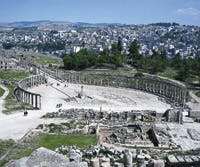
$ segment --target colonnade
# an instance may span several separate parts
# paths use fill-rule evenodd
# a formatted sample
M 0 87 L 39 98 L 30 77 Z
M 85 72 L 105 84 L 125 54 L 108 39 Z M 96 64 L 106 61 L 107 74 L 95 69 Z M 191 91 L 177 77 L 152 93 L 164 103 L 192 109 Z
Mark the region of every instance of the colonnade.
M 41 95 L 39 94 L 33 93 L 27 90 L 29 88 L 42 84 L 46 83 L 46 78 L 44 76 L 40 75 L 37 75 L 33 76 L 26 78 L 22 80 L 18 83 L 18 87 L 15 89 L 14 94 L 16 96 L 17 100 L 31 105 L 33 108 L 40 109 L 41 107 Z
M 44 69 L 40 69 L 44 72 L 58 79 L 60 79 L 69 83 L 82 84 L 94 85 L 101 86 L 122 87 L 134 89 L 144 91 L 164 98 L 169 102 L 174 105 L 179 107 L 183 107 L 185 104 L 186 99 L 187 95 L 187 89 L 183 84 L 172 81 L 171 80 L 163 79 L 156 77 L 139 77 L 117 76 L 113 75 L 95 74 L 85 74 L 74 72 L 64 72 L 60 71 L 59 73 L 55 71 Z
M 121 87 L 130 88 L 147 92 L 163 97 L 171 103 L 172 103 L 177 106 L 183 106 L 185 103 L 187 92 L 187 90 L 185 86 L 180 84 L 175 83 L 175 82 L 156 79 L 151 78 L 139 77 L 116 76 L 110 75 L 92 74 L 88 75 L 76 73 L 67 73 L 69 74 L 65 74 L 65 80 L 70 83 L 86 84 L 93 85 L 104 86 Z

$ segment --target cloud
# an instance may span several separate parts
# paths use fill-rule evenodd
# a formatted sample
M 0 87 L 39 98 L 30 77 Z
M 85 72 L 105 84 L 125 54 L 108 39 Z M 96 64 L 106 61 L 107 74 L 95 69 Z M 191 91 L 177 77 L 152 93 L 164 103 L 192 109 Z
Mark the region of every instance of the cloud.
M 179 15 L 195 16 L 199 16 L 200 14 L 200 10 L 196 9 L 192 7 L 188 7 L 190 8 L 178 9 L 177 9 L 176 13 Z

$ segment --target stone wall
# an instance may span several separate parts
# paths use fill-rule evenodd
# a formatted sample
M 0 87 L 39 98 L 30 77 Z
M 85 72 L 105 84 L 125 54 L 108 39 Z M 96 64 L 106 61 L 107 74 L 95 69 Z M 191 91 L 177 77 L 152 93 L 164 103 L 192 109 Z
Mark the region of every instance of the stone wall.
M 41 95 L 39 94 L 33 93 L 27 90 L 29 88 L 42 84 L 46 83 L 46 78 L 44 76 L 40 75 L 37 75 L 33 76 L 26 78 L 22 80 L 18 83 L 18 87 L 15 89 L 14 94 L 18 101 L 20 101 L 29 104 L 34 108 L 39 109 L 41 109 Z
M 196 118 L 198 118 L 199 120 L 200 116 L 200 109 L 195 111 L 194 110 L 190 110 L 189 113 L 189 117 Z
M 6 70 L 13 69 L 17 69 L 17 64 L 18 66 L 17 61 L 17 57 L 14 57 L 18 54 L 16 52 L 12 50 L 8 50 L 0 49 L 0 70 Z
M 181 110 L 182 112 L 182 109 L 180 108 L 175 108 L 173 109 L 168 109 L 164 115 L 166 116 L 166 121 L 169 122 L 177 122 L 182 123 L 182 116 L 183 118 Z

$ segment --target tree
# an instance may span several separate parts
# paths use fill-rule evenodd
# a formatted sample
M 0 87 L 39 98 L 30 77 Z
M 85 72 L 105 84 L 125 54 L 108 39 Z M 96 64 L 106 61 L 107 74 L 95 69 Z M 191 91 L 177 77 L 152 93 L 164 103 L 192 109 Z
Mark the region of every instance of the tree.
M 122 55 L 120 50 L 122 49 L 120 45 L 122 44 L 117 43 L 119 44 L 113 44 L 111 48 L 110 61 L 111 64 L 114 64 L 118 67 L 122 66 L 123 62 L 123 55 Z
M 70 70 L 80 70 L 84 69 L 88 67 L 90 67 L 96 64 L 97 60 L 97 55 L 90 51 L 86 49 L 83 49 L 81 50 L 77 53 L 72 54 L 65 56 L 63 60 L 65 69 Z
M 159 72 L 163 72 L 169 65 L 169 60 L 166 55 L 166 52 L 165 51 L 159 52 L 153 51 L 153 54 L 152 55 L 147 57 L 143 56 L 140 59 L 140 65 L 142 69 L 151 73 L 155 73 L 154 74 Z
M 180 54 L 181 53 L 178 53 L 172 58 L 171 63 L 171 67 L 175 69 L 176 70 L 180 69 L 180 68 L 182 65 L 182 60 Z
M 122 40 L 120 36 L 118 39 L 117 48 L 120 53 L 122 52 Z
M 72 55 L 69 55 L 65 56 L 63 60 L 65 69 L 68 70 L 74 69 L 75 67 L 74 68 L 73 56 Z
M 4 49 L 10 49 L 14 47 L 15 45 L 12 43 L 3 43 L 2 45 Z
M 110 54 L 110 50 L 106 48 L 106 49 L 103 50 L 100 54 L 98 58 L 98 63 L 102 64 L 103 63 L 110 63 L 110 58 L 111 60 Z
M 153 73 L 154 74 L 158 72 L 163 71 L 162 62 L 161 61 L 160 54 L 158 52 L 154 51 L 153 52 L 153 53 L 150 57 L 149 62 L 148 60 L 149 68 L 149 72 Z
M 162 68 L 162 70 L 164 70 L 171 65 L 170 64 L 170 63 L 166 53 L 166 51 L 161 51 L 160 55 L 160 59 Z
M 134 40 L 131 44 L 129 49 L 130 55 L 129 53 L 129 58 L 132 65 L 137 68 L 138 67 L 140 66 L 141 57 L 142 57 L 139 53 L 139 47 L 136 40 Z

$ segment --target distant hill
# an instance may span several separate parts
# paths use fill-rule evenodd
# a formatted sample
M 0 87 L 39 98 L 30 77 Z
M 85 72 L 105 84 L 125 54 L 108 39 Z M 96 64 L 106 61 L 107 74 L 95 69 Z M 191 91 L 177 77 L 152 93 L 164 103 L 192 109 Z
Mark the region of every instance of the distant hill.
M 43 20 L 39 21 L 26 21 L 16 22 L 8 23 L 8 26 L 17 28 L 28 27 L 35 27 L 39 26 L 52 25 L 54 24 L 59 25 L 64 25 L 71 24 L 70 22 L 66 22 L 52 21 L 46 20 Z
M 115 25 L 122 25 L 118 23 L 94 23 L 78 22 L 74 22 L 76 23 L 65 21 L 56 21 L 44 20 L 40 20 L 38 21 L 22 21 L 18 22 L 4 23 L 0 23 L 0 26 L 7 27 L 19 28 L 30 27 L 48 26 L 53 25 L 63 25 L 68 26 L 66 25 L 74 26 L 78 26 L 82 27 L 87 26 L 98 26 Z

